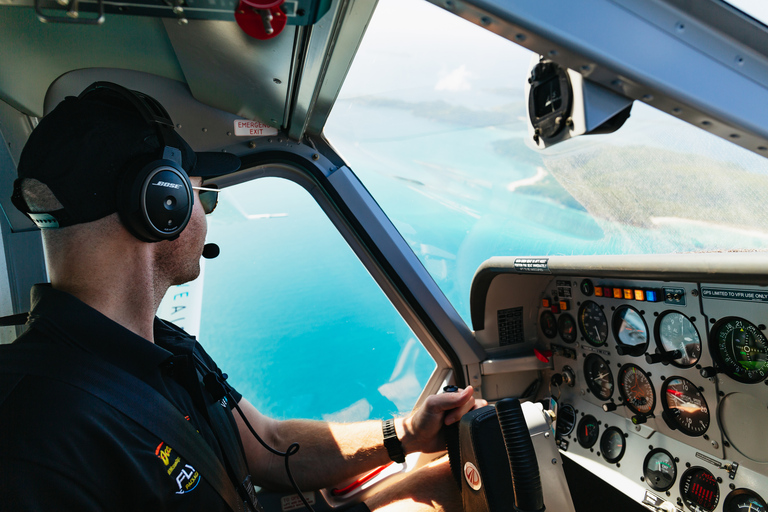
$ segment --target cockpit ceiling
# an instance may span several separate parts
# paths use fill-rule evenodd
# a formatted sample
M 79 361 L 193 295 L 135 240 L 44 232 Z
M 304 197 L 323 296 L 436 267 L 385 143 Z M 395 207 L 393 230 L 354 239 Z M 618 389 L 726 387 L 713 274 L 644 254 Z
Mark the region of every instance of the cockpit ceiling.
M 287 96 L 293 58 L 294 27 L 287 27 L 280 37 L 267 41 L 257 41 L 244 34 L 235 23 L 226 21 L 192 20 L 186 25 L 179 25 L 175 20 L 134 16 L 110 16 L 103 26 L 81 25 L 40 22 L 31 8 L 3 7 L 0 11 L 0 70 L 0 99 L 28 115 L 39 117 L 44 114 L 45 97 L 51 83 L 61 76 L 73 70 L 92 68 L 113 68 L 139 71 L 186 83 L 196 98 L 204 103 L 249 119 L 258 119 L 275 126 L 284 126 Z

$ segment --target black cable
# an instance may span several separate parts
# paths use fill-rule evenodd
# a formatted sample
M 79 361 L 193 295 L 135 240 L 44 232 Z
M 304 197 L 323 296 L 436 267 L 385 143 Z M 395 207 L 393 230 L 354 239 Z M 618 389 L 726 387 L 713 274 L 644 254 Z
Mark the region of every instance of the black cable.
M 281 452 L 271 447 L 259 436 L 250 423 L 241 409 L 238 403 L 234 401 L 229 393 L 227 393 L 229 401 L 231 400 L 250 432 L 263 447 L 273 454 L 284 457 L 286 473 L 291 484 L 305 506 L 311 512 L 315 512 L 296 483 L 289 466 L 289 457 L 297 453 L 300 447 L 299 443 L 295 442 L 291 444 L 285 452 Z
M 207 365 L 198 354 L 193 352 L 193 356 L 197 364 L 205 370 L 206 375 L 203 379 L 203 383 L 205 387 L 217 401 L 224 396 L 231 403 L 232 403 L 247 427 L 256 440 L 266 449 L 273 454 L 284 457 L 287 476 L 292 486 L 307 509 L 311 512 L 315 512 L 296 483 L 289 466 L 289 457 L 297 453 L 300 447 L 299 443 L 293 442 L 285 452 L 281 452 L 268 445 L 258 434 L 252 426 L 237 402 L 233 397 L 230 391 L 232 389 L 226 381 L 227 377 L 226 374 L 222 374 L 220 370 L 214 371 L 210 370 Z

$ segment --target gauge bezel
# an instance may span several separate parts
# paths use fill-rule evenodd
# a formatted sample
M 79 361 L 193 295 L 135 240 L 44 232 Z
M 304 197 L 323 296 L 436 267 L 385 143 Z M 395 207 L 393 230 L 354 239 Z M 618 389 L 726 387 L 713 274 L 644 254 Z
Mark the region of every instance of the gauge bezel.
M 716 509 L 720 498 L 720 486 L 712 472 L 701 466 L 692 466 L 683 473 L 680 478 L 679 488 L 680 496 L 686 507 L 695 512 L 711 512 Z M 694 474 L 699 472 L 702 472 L 707 474 L 714 480 L 717 493 L 714 502 L 714 506 L 711 508 L 706 508 L 697 503 L 695 509 L 689 502 L 684 487 L 687 478 L 691 478 Z
M 612 332 L 617 345 L 620 346 L 626 355 L 635 356 L 635 357 L 643 355 L 645 353 L 650 342 L 650 332 L 646 321 L 643 314 L 633 306 L 625 304 L 616 308 L 613 314 L 611 324 Z M 642 321 L 646 339 L 643 345 L 629 345 L 622 342 L 619 337 L 620 328 L 624 318 L 618 315 L 623 311 L 634 311 Z
M 559 335 L 562 340 L 567 343 L 573 343 L 577 340 L 578 336 L 578 329 L 576 321 L 573 316 L 567 313 L 562 313 L 557 320 L 558 332 Z M 563 323 L 568 320 L 569 318 L 573 326 L 572 335 L 566 336 L 564 330 Z
M 599 355 L 593 353 L 587 355 L 582 366 L 582 370 L 584 374 L 586 385 L 594 397 L 602 401 L 608 401 L 613 397 L 616 386 L 616 382 L 611 371 L 609 362 Z M 606 397 L 602 397 L 602 387 L 597 388 L 592 378 L 588 374 L 587 367 L 588 363 L 595 360 L 599 360 L 604 364 L 607 369 L 611 384 L 610 394 Z
M 605 429 L 600 437 L 600 451 L 601 455 L 606 462 L 613 464 L 617 463 L 621 460 L 624 455 L 626 451 L 626 444 L 627 438 L 622 430 L 617 427 L 613 426 Z M 606 455 L 604 448 L 603 443 L 609 433 L 613 432 L 617 432 L 621 437 L 623 441 L 620 454 L 616 457 L 610 458 Z
M 596 444 L 600 437 L 600 426 L 597 419 L 591 415 L 584 415 L 578 423 L 577 430 L 577 438 L 578 444 L 582 447 L 586 449 L 592 448 Z M 581 430 L 584 424 L 590 420 L 595 425 L 596 431 L 594 435 L 594 439 L 588 439 L 584 442 L 581 434 Z
M 689 380 L 679 376 L 673 376 L 666 379 L 661 386 L 659 393 L 659 402 L 661 403 L 665 417 L 665 421 L 673 421 L 675 425 L 675 429 L 691 437 L 699 437 L 704 435 L 708 430 L 711 423 L 711 415 L 709 406 L 703 394 L 695 384 Z M 677 417 L 671 412 L 671 408 L 667 402 L 666 393 L 669 383 L 674 380 L 681 380 L 687 382 L 701 399 L 706 410 L 707 424 L 703 431 L 699 432 L 694 431 L 683 425 L 678 421 Z
M 564 404 L 558 408 L 558 413 L 557 422 L 556 435 L 561 437 L 568 436 L 573 432 L 576 427 L 577 421 L 577 415 L 576 411 L 572 405 L 568 404 Z M 562 413 L 566 409 L 572 410 L 573 420 L 569 429 L 565 432 L 561 432 L 560 429 L 561 424 L 559 420 L 560 420 Z
M 622 366 L 619 370 L 616 380 L 618 384 L 619 391 L 623 403 L 636 414 L 644 416 L 652 416 L 657 402 L 656 397 L 655 388 L 649 374 L 636 364 L 629 363 Z M 622 376 L 630 367 L 634 367 L 644 378 L 648 383 L 651 389 L 652 397 L 652 404 L 648 412 L 642 412 L 639 410 L 629 401 L 624 389 Z
M 585 341 L 587 341 L 591 346 L 600 347 L 606 345 L 610 328 L 608 321 L 602 306 L 591 300 L 585 300 L 580 306 L 578 312 L 577 324 L 580 332 Z M 605 333 L 604 338 L 595 343 L 592 337 L 588 332 L 584 324 L 583 315 L 586 309 L 593 306 L 596 307 L 599 312 L 602 316 L 603 321 L 605 325 Z
M 695 361 L 689 364 L 683 364 L 674 359 L 668 362 L 676 367 L 684 369 L 690 368 L 698 364 L 701 358 L 703 349 L 701 336 L 694 322 L 686 315 L 676 310 L 666 310 L 659 315 L 655 322 L 654 329 L 654 337 L 656 346 L 661 353 L 667 352 L 667 350 L 663 345 L 661 335 L 661 323 L 666 316 L 678 315 L 684 318 L 694 330 L 698 339 L 699 354 Z
M 674 486 L 677 480 L 677 466 L 675 458 L 667 450 L 660 448 L 654 448 L 647 454 L 643 462 L 643 474 L 646 484 L 652 489 L 661 492 L 667 491 Z M 647 471 L 649 461 L 651 457 L 658 453 L 662 453 L 667 456 L 672 465 L 672 479 L 668 486 L 656 486 L 649 477 Z
M 713 326 L 709 334 L 709 346 L 711 355 L 716 362 L 717 367 L 723 371 L 732 379 L 742 383 L 751 384 L 756 384 L 765 380 L 768 375 L 768 363 L 762 368 L 762 373 L 756 372 L 761 376 L 757 379 L 746 376 L 739 375 L 736 371 L 746 371 L 748 375 L 750 371 L 745 369 L 741 364 L 735 362 L 736 368 L 734 365 L 727 362 L 726 358 L 723 357 L 718 339 L 719 334 L 722 327 L 732 321 L 739 321 L 743 322 L 754 329 L 765 341 L 766 346 L 768 347 L 768 337 L 756 326 L 751 322 L 743 318 L 734 316 L 719 319 Z
M 768 507 L 765 501 L 760 494 L 747 488 L 739 488 L 731 491 L 725 498 L 723 504 L 723 512 L 738 512 L 738 509 L 734 508 L 733 509 L 729 508 L 731 501 L 738 497 L 742 495 L 748 495 L 753 498 L 755 498 L 760 502 L 764 510 Z
M 547 338 L 552 339 L 556 337 L 558 333 L 558 322 L 554 314 L 551 310 L 544 310 L 541 314 L 539 318 L 539 326 L 544 334 Z M 553 331 L 548 331 L 545 325 L 544 317 L 550 318 L 554 327 Z

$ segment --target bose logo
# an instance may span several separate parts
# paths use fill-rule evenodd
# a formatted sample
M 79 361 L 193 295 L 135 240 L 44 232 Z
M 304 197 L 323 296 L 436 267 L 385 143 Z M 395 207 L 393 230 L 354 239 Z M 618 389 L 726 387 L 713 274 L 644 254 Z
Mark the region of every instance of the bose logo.
M 181 188 L 181 184 L 175 184 L 167 182 L 161 181 L 157 182 L 152 185 L 159 186 L 177 189 Z

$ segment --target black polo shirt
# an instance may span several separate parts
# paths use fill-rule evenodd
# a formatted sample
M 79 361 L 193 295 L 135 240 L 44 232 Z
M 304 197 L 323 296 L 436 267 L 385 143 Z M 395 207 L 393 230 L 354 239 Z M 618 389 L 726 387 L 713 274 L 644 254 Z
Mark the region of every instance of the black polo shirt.
M 88 393 L 58 380 L 27 375 L 10 388 L 8 375 L 0 376 L 0 510 L 59 511 L 216 511 L 229 509 L 214 488 L 166 443 L 129 417 Z M 218 368 L 194 338 L 175 326 L 155 318 L 154 344 L 126 329 L 72 296 L 46 285 L 36 285 L 32 291 L 31 327 L 13 343 L 40 347 L 40 359 L 46 358 L 45 348 L 54 343 L 76 353 L 84 351 L 122 369 L 145 382 L 169 400 L 198 431 L 224 464 L 219 444 L 206 419 L 205 404 L 212 400 L 197 380 L 192 354 L 193 350 L 213 371 Z M 238 402 L 241 396 L 234 391 L 233 398 Z

